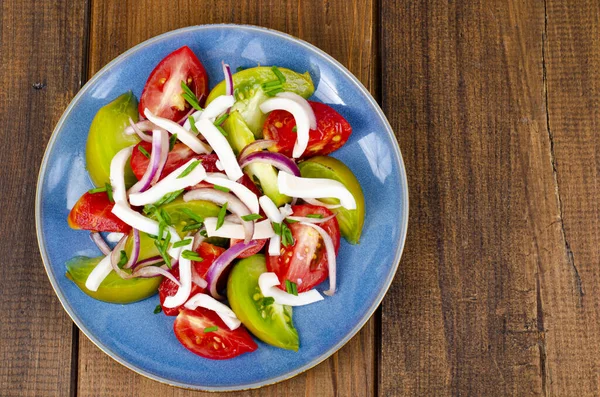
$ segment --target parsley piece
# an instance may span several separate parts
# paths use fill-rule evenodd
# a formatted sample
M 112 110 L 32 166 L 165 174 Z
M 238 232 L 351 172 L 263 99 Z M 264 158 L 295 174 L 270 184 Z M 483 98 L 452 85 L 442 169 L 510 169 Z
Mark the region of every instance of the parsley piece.
M 247 221 L 252 221 L 260 219 L 262 219 L 262 216 L 259 214 L 248 214 L 250 215 L 245 215 L 241 217 L 242 220 Z
M 194 212 L 187 208 L 182 208 L 180 211 L 187 215 L 190 219 L 194 220 L 199 223 L 200 223 L 204 222 L 204 218 L 194 213 Z
M 175 144 L 176 144 L 177 140 L 177 134 L 172 134 L 169 139 L 169 151 L 172 151 Z
M 323 217 L 323 215 L 321 214 L 307 214 L 306 217 L 309 218 L 318 219 L 322 219 Z
M 180 179 L 186 176 L 192 172 L 201 162 L 200 160 L 196 160 L 190 164 L 177 178 L 178 179 Z
M 196 122 L 193 116 L 189 116 L 188 119 L 190 123 L 190 127 L 191 131 L 192 131 L 196 134 L 200 133 L 196 126 Z
M 160 304 L 156 306 L 153 312 L 154 314 L 158 314 L 162 312 L 162 308 Z
M 110 202 L 113 203 L 114 203 L 113 192 L 112 186 L 108 183 L 106 183 L 105 186 L 106 192 L 108 196 Z
M 290 224 L 297 223 L 298 223 L 298 221 L 293 219 L 287 218 L 286 217 L 286 222 Z
M 200 229 L 203 225 L 203 223 L 195 223 L 187 225 L 181 230 L 184 231 L 188 231 Z
M 294 126 L 292 129 L 293 132 L 297 132 L 297 126 Z
M 222 191 L 227 193 L 230 192 L 230 189 L 227 188 L 219 185 L 213 185 L 213 188 L 217 190 Z
M 272 66 L 271 68 L 274 73 L 278 79 L 281 84 L 285 83 L 286 82 L 286 78 L 285 77 L 282 73 L 277 66 Z
M 239 66 L 236 68 L 236 72 L 239 72 L 244 70 L 245 68 L 241 66 Z
M 171 202 L 175 200 L 184 190 L 185 189 L 181 189 L 167 194 L 154 204 L 154 206 L 159 206 L 170 203 Z
M 125 251 L 121 249 L 120 254 L 120 258 L 118 263 L 117 264 L 118 267 L 123 267 L 128 261 L 128 257 Z
M 289 246 L 294 245 L 295 241 L 291 232 L 291 231 L 285 223 L 272 223 L 275 234 L 281 236 L 281 242 L 285 247 Z
M 146 158 L 150 159 L 150 153 L 148 153 L 148 151 L 141 146 L 138 146 L 138 148 L 139 152 L 143 154 Z
M 106 186 L 102 187 L 99 187 L 88 190 L 88 193 L 92 194 L 95 193 L 106 192 Z
M 199 104 L 199 102 L 196 96 L 183 80 L 181 83 L 181 87 L 183 91 L 182 96 L 194 109 L 198 110 L 202 110 L 202 109 Z
M 262 304 L 265 306 L 267 306 L 273 304 L 275 301 L 273 297 L 264 297 L 262 300 Z
M 286 279 L 286 283 L 285 281 L 286 287 L 286 291 L 290 294 L 297 296 L 298 296 L 297 286 L 296 283 L 290 281 Z
M 226 121 L 229 116 L 229 113 L 225 113 L 215 120 L 214 124 L 217 125 L 221 125 Z
M 205 328 L 203 332 L 206 333 L 214 332 L 218 330 L 218 326 L 213 326 Z
M 173 248 L 177 248 L 185 246 L 191 243 L 193 241 L 190 239 L 185 239 L 178 242 L 176 242 L 173 244 Z
M 225 202 L 221 208 L 219 214 L 218 213 L 218 218 L 215 230 L 217 230 L 223 225 L 225 216 L 227 211 L 228 202 Z
M 163 259 L 167 265 L 170 270 L 171 268 L 171 259 L 166 251 L 164 247 L 161 243 L 158 238 L 154 240 L 154 244 L 156 247 L 160 255 Z M 169 235 L 170 237 L 170 232 Z
M 199 256 L 199 254 L 193 251 L 189 250 L 184 250 L 181 255 L 183 257 L 181 258 L 187 259 L 193 261 L 199 262 L 203 261 L 203 258 Z
M 220 131 L 223 136 L 228 137 L 228 133 L 219 125 L 216 125 L 216 128 Z

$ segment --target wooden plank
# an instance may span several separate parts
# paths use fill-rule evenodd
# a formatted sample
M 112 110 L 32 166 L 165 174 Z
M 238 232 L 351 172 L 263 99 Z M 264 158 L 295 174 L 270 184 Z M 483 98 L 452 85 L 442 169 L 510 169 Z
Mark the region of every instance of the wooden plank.
M 94 73 L 110 60 L 137 43 L 164 32 L 181 27 L 200 24 L 232 22 L 259 25 L 287 32 L 313 43 L 329 53 L 346 65 L 367 87 L 374 88 L 376 66 L 374 24 L 375 9 L 372 1 L 351 1 L 339 0 L 322 2 L 315 0 L 299 2 L 285 1 L 265 1 L 258 4 L 253 1 L 182 1 L 165 6 L 163 2 L 152 0 L 136 2 L 111 1 L 92 1 L 90 53 L 90 73 Z M 325 396 L 334 395 L 373 395 L 375 384 L 375 329 L 373 319 L 364 328 L 361 333 L 330 359 L 313 369 L 289 381 L 246 394 L 259 396 L 300 394 Z M 93 395 L 102 389 L 107 395 L 116 396 L 142 395 L 149 396 L 181 396 L 191 394 L 186 391 L 162 385 L 125 370 L 101 352 L 82 335 L 79 356 L 79 391 L 81 395 Z
M 544 30 L 544 3 L 531 0 L 449 2 L 445 1 L 413 2 L 382 1 L 382 27 L 383 107 L 395 128 L 406 163 L 410 188 L 411 212 L 407 244 L 398 275 L 382 309 L 381 395 L 505 395 L 524 396 L 549 395 L 552 367 L 546 362 L 557 354 L 549 348 L 576 346 L 583 348 L 584 344 L 547 345 L 555 312 L 547 310 L 568 292 L 572 294 L 573 284 L 560 223 L 560 209 L 555 189 L 546 119 L 542 56 L 542 34 Z M 553 278 L 569 273 L 571 281 L 556 284 Z M 574 361 L 561 363 L 563 374 L 573 370 Z M 561 336 L 567 337 L 569 320 L 562 324 Z M 564 391 L 555 395 L 580 395 Z M 564 291 L 550 292 L 559 285 Z M 583 334 L 583 327 L 574 327 Z
M 548 268 L 542 297 L 544 304 L 547 349 L 548 395 L 594 396 L 600 394 L 600 380 L 597 375 L 600 368 L 600 314 L 598 310 L 600 299 L 599 245 L 600 241 L 598 204 L 600 200 L 599 171 L 600 135 L 600 3 L 592 1 L 565 2 L 550 0 L 546 3 L 547 24 L 544 34 L 544 54 L 548 119 L 548 127 L 552 142 L 552 160 L 555 168 L 556 192 L 560 199 L 562 217 L 559 221 L 568 254 L 568 262 L 560 267 Z
M 71 384 L 71 358 L 73 325 L 62 308 L 49 283 L 37 248 L 33 212 L 38 168 L 51 133 L 60 116 L 80 86 L 83 56 L 85 1 L 31 1 L 3 0 L 0 4 L 0 119 L 0 161 L 3 165 L 0 170 L 2 209 L 0 213 L 0 235 L 4 236 L 0 248 L 3 270 L 0 280 L 0 310 L 2 317 L 0 324 L 0 394 L 15 396 L 69 395 Z

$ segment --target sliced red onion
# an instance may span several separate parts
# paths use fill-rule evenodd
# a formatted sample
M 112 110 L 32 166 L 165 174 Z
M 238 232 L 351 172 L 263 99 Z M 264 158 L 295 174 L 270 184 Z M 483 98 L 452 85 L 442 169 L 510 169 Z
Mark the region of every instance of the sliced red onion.
M 129 120 L 131 129 L 144 141 L 148 142 L 152 142 L 152 137 L 140 130 L 139 128 L 133 121 L 130 116 Z
M 342 206 L 349 210 L 356 209 L 356 200 L 350 191 L 340 182 L 332 179 L 320 178 L 305 178 L 296 176 L 286 172 L 278 172 L 278 187 L 280 192 L 291 197 L 298 197 L 303 199 L 308 198 L 328 198 L 330 197 L 339 199 Z
M 230 145 L 227 140 L 211 120 L 203 119 L 204 115 L 208 112 L 208 108 L 207 108 L 196 125 L 201 135 L 204 136 L 212 148 L 218 156 L 229 179 L 236 181 L 244 175 L 239 165 L 236 157 Z M 217 100 L 211 102 L 211 105 L 217 101 Z
M 260 110 L 266 114 L 275 110 L 284 110 L 290 112 L 296 121 L 297 131 L 296 141 L 293 150 L 292 157 L 297 158 L 302 156 L 308 145 L 310 127 L 314 118 L 314 113 L 309 104 L 304 105 L 300 103 L 300 100 L 307 102 L 304 98 L 296 99 L 291 99 L 287 97 L 278 96 L 268 99 L 259 105 Z
M 124 235 L 124 233 L 116 232 L 111 232 L 107 234 L 105 238 L 108 243 L 118 243 L 118 242 Z
M 317 130 L 317 124 L 316 117 L 312 108 L 307 100 L 299 95 L 293 92 L 286 91 L 277 94 L 277 97 L 283 98 L 287 98 L 293 100 L 298 103 L 302 107 L 309 117 L 309 126 L 311 130 Z
M 123 268 L 128 269 L 132 268 L 136 264 L 139 257 L 140 251 L 140 235 L 138 230 L 137 229 L 133 229 L 133 243 L 132 252 L 129 258 L 128 257 L 128 261 Z
M 267 149 L 275 145 L 278 142 L 274 140 L 255 140 L 243 148 L 238 155 L 239 160 L 243 158 L 248 154 L 258 151 L 262 151 L 263 149 Z
M 283 221 L 283 217 L 279 210 L 272 200 L 267 196 L 261 196 L 259 200 L 261 207 L 268 218 L 271 222 L 276 223 L 280 223 Z M 280 252 L 281 236 L 276 234 L 270 239 L 269 243 L 268 252 L 270 256 L 279 256 Z
M 322 228 L 312 223 L 304 222 L 300 222 L 301 225 L 309 226 L 317 231 L 320 235 L 324 242 L 326 249 L 328 262 L 329 282 L 329 289 L 323 293 L 331 297 L 335 293 L 336 287 L 336 260 L 335 247 L 333 241 L 327 232 Z
M 88 290 L 93 291 L 97 291 L 99 286 L 105 278 L 109 275 L 112 270 L 111 259 L 111 255 L 107 255 L 98 263 L 89 275 L 85 282 L 85 286 Z
M 92 240 L 104 255 L 107 255 L 112 251 L 102 237 L 100 233 L 96 232 L 91 232 L 90 235 L 91 240 Z
M 137 129 L 142 132 L 146 132 L 158 129 L 162 129 L 150 121 L 148 120 L 143 120 L 133 124 Z M 125 128 L 124 132 L 129 135 L 132 135 L 136 133 L 135 129 L 130 126 L 129 126 Z
M 213 298 L 209 295 L 202 293 L 198 293 L 190 298 L 185 304 L 185 308 L 192 310 L 196 309 L 198 307 L 202 307 L 213 311 L 218 314 L 223 321 L 231 330 L 235 330 L 242 324 L 235 314 L 229 307 Z
M 342 206 L 341 204 L 327 204 L 317 199 L 307 198 L 303 198 L 303 202 L 304 201 L 309 204 L 317 206 L 321 206 L 328 209 L 334 209 L 338 208 Z
M 207 281 L 202 278 L 197 272 L 194 266 L 192 266 L 191 269 L 192 279 L 192 283 L 203 289 L 207 287 L 208 285 Z
M 259 203 L 256 194 L 242 184 L 228 179 L 225 174 L 217 173 L 208 173 L 204 181 L 227 188 L 241 200 L 252 212 L 257 214 L 259 211 Z
M 290 219 L 299 222 L 303 222 L 315 224 L 318 224 L 326 222 L 330 220 L 336 216 L 335 214 L 322 218 L 314 218 L 295 216 L 288 216 L 287 219 Z
M 124 251 L 125 244 L 129 236 L 124 236 L 115 247 L 110 255 L 110 260 L 113 271 L 123 279 L 129 279 L 133 277 L 130 273 L 126 272 L 117 265 L 120 260 L 121 255 L 120 254 L 123 249 Z
M 129 189 L 129 195 L 143 192 L 147 190 L 157 175 L 160 176 L 160 172 L 165 164 L 168 153 L 169 143 L 168 133 L 165 131 L 154 130 L 152 138 L 152 149 L 149 163 L 143 176 L 138 182 Z M 164 147 L 166 149 L 166 153 L 163 158 Z
M 216 98 L 208 104 L 204 110 L 200 115 L 200 120 L 210 120 L 212 123 L 218 117 L 223 114 L 234 105 L 235 101 L 234 97 L 231 95 L 221 95 Z M 199 128 L 200 132 L 203 133 L 202 129 Z
M 208 237 L 218 237 L 242 240 L 245 238 L 245 228 L 239 223 L 239 219 L 235 219 L 238 223 L 226 220 L 221 227 L 217 230 L 216 225 L 219 219 L 215 217 L 209 217 L 205 219 L 204 223 Z M 255 223 L 254 232 L 252 239 L 258 240 L 270 238 L 275 236 L 270 220 L 266 219 Z
M 189 116 L 195 120 L 196 121 L 200 120 L 200 117 L 203 112 L 203 110 L 198 110 L 194 112 Z M 188 117 L 188 119 L 183 123 L 183 128 L 187 130 L 196 135 L 197 135 L 195 132 L 191 131 L 191 124 Z
M 161 276 L 163 276 L 173 281 L 179 288 L 182 284 L 167 270 L 166 265 L 160 267 L 156 266 L 147 266 L 136 270 L 133 274 L 134 277 L 147 278 L 151 278 Z
M 136 269 L 136 270 L 144 267 L 154 265 L 164 261 L 164 259 L 160 256 L 156 256 L 154 257 L 153 257 L 138 261 L 132 268 Z M 174 267 L 174 262 L 172 262 L 172 267 Z
M 233 79 L 231 71 L 230 66 L 222 61 L 222 65 L 223 69 L 225 84 L 225 91 L 226 95 L 233 95 L 234 93 L 234 86 Z
M 185 303 L 188 299 L 191 292 L 192 284 L 192 265 L 191 260 L 180 254 L 179 259 L 179 274 L 181 286 L 178 289 L 175 295 L 167 297 L 164 301 L 162 306 L 169 308 L 177 307 Z M 191 241 L 180 249 L 185 250 L 191 249 L 193 242 Z
M 280 213 L 283 218 L 285 218 L 293 214 L 293 210 L 291 205 L 289 204 L 285 204 L 285 205 L 279 208 Z
M 241 217 L 252 213 L 245 204 L 233 194 L 228 192 L 225 192 L 209 188 L 200 188 L 187 192 L 183 197 L 184 201 L 186 202 L 194 200 L 206 200 L 222 206 L 227 202 L 227 210 L 239 217 L 245 230 L 245 242 L 249 242 L 252 238 L 254 231 L 254 221 L 244 221 Z
M 281 153 L 267 152 L 253 152 L 244 157 L 239 160 L 240 167 L 243 168 L 255 162 L 266 163 L 271 165 L 278 169 L 299 177 L 301 175 L 298 166 L 289 158 Z
M 115 203 L 122 203 L 128 206 L 127 197 L 127 193 L 125 189 L 125 166 L 128 165 L 128 161 L 130 157 L 134 146 L 132 145 L 121 150 L 112 158 L 110 166 L 110 182 L 113 193 L 113 198 Z
M 156 116 L 148 109 L 146 107 L 144 114 L 147 118 L 158 126 L 168 131 L 173 134 L 177 134 L 177 139 L 185 144 L 196 153 L 200 154 L 212 152 L 212 149 L 205 144 L 195 135 L 174 121 L 164 118 Z
M 262 296 L 274 298 L 276 304 L 291 306 L 302 306 L 324 300 L 324 299 L 318 291 L 314 289 L 294 295 L 286 292 L 277 287 L 280 283 L 280 282 L 276 274 L 272 272 L 261 273 L 258 281 Z
M 215 260 L 208 270 L 207 279 L 209 291 L 214 298 L 219 299 L 225 299 L 217 292 L 217 287 L 219 280 L 229 266 L 238 256 L 260 244 L 257 240 L 252 240 L 248 242 L 240 242 L 229 248 Z
M 170 141 L 168 133 L 165 132 L 166 135 L 162 136 L 162 130 L 161 132 L 160 161 L 157 169 L 151 181 L 151 185 L 156 184 L 160 178 L 167 161 L 170 148 Z

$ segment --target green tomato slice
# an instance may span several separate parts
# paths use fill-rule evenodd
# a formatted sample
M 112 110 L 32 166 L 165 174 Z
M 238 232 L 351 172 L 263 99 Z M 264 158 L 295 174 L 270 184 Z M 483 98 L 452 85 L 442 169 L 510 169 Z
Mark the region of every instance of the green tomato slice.
M 96 186 L 104 186 L 109 180 L 111 159 L 122 149 L 137 144 L 140 140 L 137 135 L 127 135 L 124 131 L 129 124 L 130 117 L 134 122 L 138 121 L 138 103 L 132 92 L 127 92 L 101 108 L 96 114 L 90 127 L 86 147 L 86 165 L 92 181 Z M 129 165 L 125 169 L 125 182 L 128 187 L 137 181 Z
M 267 271 L 264 255 L 259 254 L 244 259 L 238 262 L 230 273 L 227 285 L 227 296 L 232 309 L 243 324 L 258 338 L 264 342 L 277 347 L 295 351 L 299 350 L 299 337 L 292 321 L 292 307 L 267 302 L 261 293 L 258 284 L 258 279 L 261 274 Z
M 348 210 L 342 207 L 332 210 L 336 215 L 339 225 L 341 234 L 346 240 L 352 244 L 358 244 L 363 229 L 365 214 L 365 201 L 361 186 L 351 170 L 342 162 L 332 157 L 324 156 L 318 156 L 309 159 L 299 164 L 302 177 L 311 178 L 323 178 L 336 180 L 342 183 L 350 192 L 354 196 L 357 207 L 355 210 Z M 339 204 L 339 200 L 330 198 L 321 200 L 325 203 L 332 204 Z
M 232 108 L 232 111 L 238 111 L 254 136 L 258 138 L 262 137 L 262 130 L 266 115 L 260 111 L 259 105 L 269 98 L 269 95 L 264 92 L 261 84 L 277 81 L 278 79 L 271 67 L 259 66 L 260 67 L 249 68 L 233 74 L 234 94 L 236 101 Z M 314 91 L 314 86 L 310 74 L 307 72 L 300 74 L 286 68 L 278 68 L 286 79 L 281 88 L 285 91 L 293 92 L 305 98 L 310 97 Z M 210 93 L 205 104 L 207 105 L 217 97 L 225 94 L 225 81 L 221 81 Z
M 71 280 L 85 293 L 91 297 L 105 302 L 122 304 L 131 303 L 145 299 L 155 294 L 162 280 L 162 277 L 122 279 L 115 272 L 111 272 L 102 282 L 97 291 L 90 291 L 85 287 L 85 283 L 89 275 L 94 268 L 104 257 L 91 258 L 81 256 L 77 256 L 68 261 L 66 265 L 67 269 L 66 277 Z

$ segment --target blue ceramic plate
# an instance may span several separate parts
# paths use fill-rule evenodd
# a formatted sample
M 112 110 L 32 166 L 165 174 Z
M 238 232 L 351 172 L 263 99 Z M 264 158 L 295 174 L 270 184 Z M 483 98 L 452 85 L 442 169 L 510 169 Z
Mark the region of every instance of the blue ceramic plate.
M 89 81 L 75 97 L 61 118 L 51 138 L 41 166 L 36 197 L 36 225 L 41 254 L 50 280 L 63 306 L 77 325 L 100 349 L 125 366 L 145 376 L 168 384 L 195 389 L 218 391 L 254 388 L 284 380 L 313 367 L 334 353 L 358 332 L 379 305 L 395 274 L 405 239 L 408 215 L 407 181 L 399 148 L 385 116 L 363 85 L 336 60 L 310 44 L 279 32 L 251 26 L 229 25 L 205 25 L 176 30 L 151 39 L 131 49 L 108 64 Z M 174 317 L 152 314 L 158 302 L 157 296 L 129 305 L 108 304 L 89 298 L 65 277 L 65 262 L 76 255 L 96 256 L 100 254 L 85 232 L 70 229 L 66 221 L 69 211 L 80 196 L 92 186 L 85 169 L 85 145 L 89 127 L 97 110 L 127 90 L 132 90 L 138 98 L 149 74 L 162 57 L 187 44 L 199 57 L 206 68 L 212 86 L 222 80 L 221 60 L 233 66 L 251 67 L 258 64 L 283 66 L 300 72 L 309 71 L 315 83 L 316 91 L 311 99 L 330 104 L 351 123 L 353 132 L 347 144 L 333 154 L 349 166 L 359 179 L 366 196 L 366 220 L 360 245 L 352 246 L 342 241 L 338 262 L 338 291 L 334 296 L 316 304 L 294 309 L 294 320 L 302 345 L 297 353 L 259 343 L 258 351 L 225 361 L 211 361 L 192 354 L 179 343 L 173 332 Z

